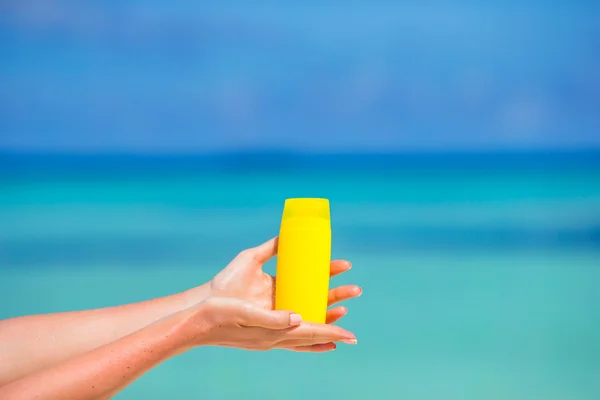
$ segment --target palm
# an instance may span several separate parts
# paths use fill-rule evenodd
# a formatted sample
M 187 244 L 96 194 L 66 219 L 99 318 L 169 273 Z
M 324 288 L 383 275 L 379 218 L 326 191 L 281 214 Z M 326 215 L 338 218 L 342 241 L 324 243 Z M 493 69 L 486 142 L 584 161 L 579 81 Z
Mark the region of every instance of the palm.
M 277 253 L 277 239 L 275 238 L 257 247 L 243 251 L 224 269 L 215 276 L 211 282 L 211 293 L 216 296 L 233 297 L 252 302 L 266 309 L 274 310 L 275 277 L 263 272 L 262 266 Z M 353 285 L 348 285 L 329 290 L 329 305 L 361 295 L 361 289 Z M 349 270 L 351 263 L 341 260 L 331 262 L 331 277 Z M 345 315 L 346 311 L 345 307 L 337 307 L 328 311 L 327 322 L 333 322 Z

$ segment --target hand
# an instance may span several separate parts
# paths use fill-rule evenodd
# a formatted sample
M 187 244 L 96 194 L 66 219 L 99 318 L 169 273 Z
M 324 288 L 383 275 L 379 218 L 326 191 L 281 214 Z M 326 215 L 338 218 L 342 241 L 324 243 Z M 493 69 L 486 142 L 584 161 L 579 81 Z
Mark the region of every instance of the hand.
M 324 324 L 302 323 L 301 316 L 288 311 L 268 310 L 254 303 L 230 297 L 212 297 L 186 311 L 185 326 L 194 345 L 208 345 L 240 348 L 248 350 L 268 350 L 276 348 L 282 348 L 296 351 L 317 352 L 329 351 L 335 349 L 335 342 L 356 343 L 356 339 L 353 334 L 337 326 Z
M 214 277 L 210 284 L 211 296 L 233 297 L 252 302 L 267 310 L 273 310 L 275 305 L 275 290 L 276 278 L 263 272 L 262 267 L 266 262 L 277 254 L 278 238 L 274 238 L 256 247 L 245 250 L 238 254 L 229 265 Z M 331 289 L 329 295 L 328 306 L 362 295 L 362 289 L 352 284 Z M 331 261 L 330 273 L 332 277 L 347 271 L 351 268 L 351 264 L 344 260 Z M 347 313 L 347 308 L 340 306 L 327 311 L 326 322 L 330 324 L 335 322 Z

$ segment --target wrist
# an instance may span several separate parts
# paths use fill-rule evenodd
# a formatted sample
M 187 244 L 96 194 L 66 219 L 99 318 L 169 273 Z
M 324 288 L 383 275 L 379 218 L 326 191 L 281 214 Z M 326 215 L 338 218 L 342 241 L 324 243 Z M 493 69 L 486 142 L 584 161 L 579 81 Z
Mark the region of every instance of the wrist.
M 181 310 L 189 308 L 201 303 L 209 297 L 210 297 L 210 282 L 204 284 L 187 290 L 179 294 L 180 299 L 181 303 Z
M 210 335 L 214 326 L 214 322 L 209 318 L 210 306 L 207 302 L 202 301 L 176 314 L 176 318 L 174 324 L 174 329 L 177 335 L 181 340 L 181 345 L 188 349 L 199 346 L 206 346 L 211 345 Z

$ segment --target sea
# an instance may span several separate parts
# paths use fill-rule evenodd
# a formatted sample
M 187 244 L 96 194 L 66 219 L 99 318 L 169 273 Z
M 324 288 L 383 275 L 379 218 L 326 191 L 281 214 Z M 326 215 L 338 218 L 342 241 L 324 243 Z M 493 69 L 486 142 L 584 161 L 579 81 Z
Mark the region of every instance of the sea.
M 118 399 L 430 399 L 592 400 L 600 398 L 600 153 L 596 151 L 560 152 L 389 154 L 301 154 L 270 153 L 160 156 L 138 155 L 0 154 L 0 319 L 26 315 L 112 306 L 173 294 L 208 281 L 240 251 L 277 235 L 284 199 L 292 197 L 322 197 L 330 199 L 332 222 L 332 257 L 351 260 L 353 270 L 330 281 L 332 286 L 353 283 L 363 287 L 363 296 L 346 302 L 349 312 L 338 324 L 356 333 L 358 345 L 339 345 L 337 351 L 321 354 L 301 354 L 281 350 L 258 352 L 219 348 L 197 348 L 157 366 L 114 398 Z M 274 274 L 274 260 L 264 268 Z

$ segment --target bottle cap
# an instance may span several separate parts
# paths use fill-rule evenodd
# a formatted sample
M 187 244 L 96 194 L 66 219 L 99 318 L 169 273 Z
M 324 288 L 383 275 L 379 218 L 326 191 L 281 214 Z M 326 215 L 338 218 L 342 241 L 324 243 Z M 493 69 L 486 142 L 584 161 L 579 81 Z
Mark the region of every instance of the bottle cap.
M 322 198 L 290 198 L 285 201 L 282 221 L 291 218 L 299 217 L 320 218 L 329 221 L 330 219 L 330 213 L 329 200 Z

